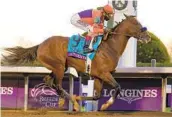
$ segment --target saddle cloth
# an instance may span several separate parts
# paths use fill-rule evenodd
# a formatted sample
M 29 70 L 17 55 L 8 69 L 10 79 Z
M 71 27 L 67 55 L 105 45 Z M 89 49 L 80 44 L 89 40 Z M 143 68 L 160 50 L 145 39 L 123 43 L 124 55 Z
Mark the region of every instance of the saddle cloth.
M 87 53 L 90 55 L 86 56 L 88 55 L 86 54 L 84 54 L 84 50 L 85 40 L 86 42 L 85 37 L 78 35 L 73 35 L 69 38 L 68 47 L 68 56 L 84 60 L 88 59 L 87 58 L 88 56 L 90 60 L 93 60 L 94 57 L 98 48 L 98 47 L 100 44 L 103 36 L 101 35 L 96 37 L 95 42 L 94 40 L 93 46 L 94 52 L 90 53 Z

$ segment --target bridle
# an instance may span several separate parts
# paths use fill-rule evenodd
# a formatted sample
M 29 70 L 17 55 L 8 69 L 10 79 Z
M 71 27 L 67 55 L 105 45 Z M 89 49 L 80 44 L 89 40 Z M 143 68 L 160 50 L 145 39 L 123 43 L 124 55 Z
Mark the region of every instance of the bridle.
M 111 32 L 108 32 L 108 34 L 115 35 L 121 35 L 129 37 L 133 37 L 131 35 L 127 34 L 119 33 L 113 32 L 109 31 Z
M 129 37 L 134 37 L 132 35 L 120 33 L 109 31 L 108 34 L 115 35 L 123 35 Z M 148 30 L 147 29 L 146 27 L 143 27 L 139 30 L 142 32 L 139 32 L 135 35 L 139 35 L 139 39 L 140 37 L 140 33 L 142 33 Z

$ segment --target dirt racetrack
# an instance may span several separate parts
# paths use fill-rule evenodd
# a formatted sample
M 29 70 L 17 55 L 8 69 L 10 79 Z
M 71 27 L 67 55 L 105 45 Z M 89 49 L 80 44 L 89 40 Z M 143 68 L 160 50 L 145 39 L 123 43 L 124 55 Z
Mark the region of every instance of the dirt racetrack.
M 30 111 L 26 112 L 22 111 L 9 111 L 5 110 L 5 111 L 2 110 L 1 112 L 2 116 L 0 117 L 172 117 L 172 113 L 153 112 L 78 112 L 80 113 L 75 112 L 69 113 L 71 112 L 58 112 L 52 111 L 54 112 L 46 111 Z

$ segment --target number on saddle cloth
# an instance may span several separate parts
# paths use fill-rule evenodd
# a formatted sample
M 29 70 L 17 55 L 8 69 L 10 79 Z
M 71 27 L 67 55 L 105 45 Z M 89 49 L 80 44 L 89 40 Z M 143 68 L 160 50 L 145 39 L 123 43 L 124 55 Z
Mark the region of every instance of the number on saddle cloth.
M 85 40 L 86 42 L 85 37 L 78 35 L 73 35 L 69 38 L 68 47 L 68 56 L 81 59 L 86 60 L 86 55 L 88 54 L 84 54 L 84 50 Z M 102 39 L 102 35 L 95 38 L 98 38 L 95 40 L 97 41 L 93 43 L 93 49 L 96 50 L 89 55 L 90 60 L 91 58 L 91 61 L 94 57 L 96 53 L 95 51 L 99 48 L 98 47 L 100 44 Z

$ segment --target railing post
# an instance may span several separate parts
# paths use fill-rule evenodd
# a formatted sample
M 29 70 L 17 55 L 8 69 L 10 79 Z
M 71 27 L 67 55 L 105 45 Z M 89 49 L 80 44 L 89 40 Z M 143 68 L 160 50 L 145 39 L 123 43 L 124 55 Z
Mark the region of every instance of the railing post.
M 166 110 L 166 94 L 167 96 L 166 92 L 167 80 L 167 78 L 166 77 L 162 77 L 162 96 L 161 94 L 162 100 L 162 112 L 165 112 Z
M 152 59 L 151 62 L 151 67 L 156 67 L 156 59 Z
M 74 79 L 72 75 L 70 73 L 69 78 L 69 91 L 71 96 L 73 96 L 73 92 L 74 86 L 73 87 L 74 81 Z M 73 104 L 70 100 L 69 102 L 69 111 L 72 112 L 73 110 Z
M 79 96 L 82 96 L 82 78 L 80 74 L 79 77 Z M 79 101 L 80 109 L 80 113 L 82 110 L 82 100 Z
M 27 111 L 28 107 L 28 98 L 29 86 L 28 88 L 29 80 L 29 76 L 28 75 L 24 75 L 25 85 L 25 90 L 24 95 L 25 93 L 24 98 L 24 111 Z
M 161 109 L 162 107 L 162 112 L 165 112 L 166 110 L 166 89 L 167 81 L 167 77 L 166 76 L 162 76 L 162 93 L 161 98 L 162 96 L 162 103 L 161 101 L 162 106 Z M 156 59 L 152 59 L 151 62 L 151 67 L 156 67 Z

